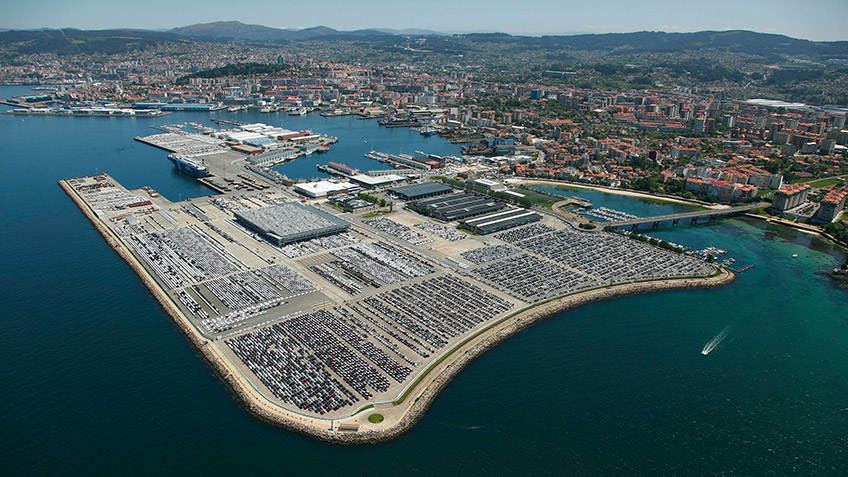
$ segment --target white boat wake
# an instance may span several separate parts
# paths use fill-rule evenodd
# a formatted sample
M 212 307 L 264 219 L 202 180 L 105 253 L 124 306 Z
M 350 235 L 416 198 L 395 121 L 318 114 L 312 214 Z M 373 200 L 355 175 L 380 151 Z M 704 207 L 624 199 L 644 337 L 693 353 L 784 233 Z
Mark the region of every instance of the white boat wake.
M 705 345 L 701 352 L 702 355 L 706 356 L 716 348 L 726 337 L 731 326 L 727 326 L 727 327 Z

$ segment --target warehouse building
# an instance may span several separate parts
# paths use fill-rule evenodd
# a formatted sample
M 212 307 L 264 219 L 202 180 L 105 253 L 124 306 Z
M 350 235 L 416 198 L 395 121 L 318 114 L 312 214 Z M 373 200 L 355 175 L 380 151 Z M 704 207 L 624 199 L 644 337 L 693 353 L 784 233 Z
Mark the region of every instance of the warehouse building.
M 296 202 L 282 204 L 234 212 L 236 220 L 241 224 L 258 233 L 270 242 L 278 246 L 282 246 L 296 242 L 347 231 L 349 227 L 349 223 L 310 206 L 306 206 Z
M 354 195 L 338 195 L 329 199 L 329 202 L 343 208 L 347 211 L 354 211 L 376 207 L 373 203 L 361 199 Z
M 349 182 L 338 182 L 322 180 L 320 181 L 299 183 L 294 186 L 295 192 L 314 199 L 323 198 L 337 194 L 342 193 L 346 194 L 360 190 L 360 186 Z
M 500 182 L 482 178 L 472 180 L 472 185 L 483 188 L 487 190 L 502 191 L 507 188 Z
M 492 213 L 459 222 L 463 229 L 465 229 L 477 234 L 484 235 L 523 225 L 541 220 L 542 216 L 535 212 L 519 208 L 509 209 L 509 210 Z
M 402 200 L 407 201 L 419 200 L 424 198 L 436 196 L 451 192 L 455 189 L 447 185 L 435 182 L 423 182 L 421 183 L 392 188 L 389 192 Z
M 468 192 L 461 192 L 456 194 L 445 195 L 416 201 L 409 204 L 410 208 L 422 214 L 444 221 L 460 220 L 502 209 L 507 206 L 503 202 L 481 195 Z
M 405 181 L 407 178 L 399 175 L 389 175 L 373 176 L 361 174 L 350 176 L 351 181 L 361 185 L 362 187 L 371 188 L 371 189 L 376 188 L 391 186 Z
M 258 166 L 271 165 L 283 162 L 296 158 L 299 152 L 297 149 L 291 148 L 279 148 L 273 150 L 248 156 L 247 161 L 251 164 Z M 235 149 L 239 146 L 234 146 L 233 149 Z
M 374 177 L 385 175 L 400 175 L 404 176 L 415 175 L 416 171 L 413 169 L 382 169 L 380 170 L 371 170 L 367 171 L 367 175 Z

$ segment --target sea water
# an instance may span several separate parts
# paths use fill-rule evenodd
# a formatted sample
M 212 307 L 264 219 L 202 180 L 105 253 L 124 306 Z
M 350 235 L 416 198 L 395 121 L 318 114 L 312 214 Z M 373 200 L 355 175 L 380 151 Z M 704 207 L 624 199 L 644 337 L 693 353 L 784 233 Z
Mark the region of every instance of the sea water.
M 150 185 L 172 200 L 211 194 L 194 180 L 174 172 L 165 152 L 131 140 L 154 132 L 149 125 L 187 121 L 209 123 L 209 113 L 180 113 L 157 119 L 0 116 L 0 349 L 2 393 L 0 447 L 0 470 L 4 474 L 292 474 L 425 475 L 455 473 L 473 475 L 718 473 L 759 474 L 768 473 L 839 474 L 848 466 L 848 291 L 819 274 L 843 262 L 843 253 L 809 234 L 752 220 L 724 219 L 708 225 L 667 227 L 648 234 L 696 248 L 718 246 L 741 264 L 755 264 L 725 288 L 670 291 L 616 298 L 559 313 L 524 330 L 476 359 L 447 385 L 417 425 L 395 441 L 376 445 L 347 447 L 323 443 L 265 423 L 248 413 L 194 350 L 125 263 L 107 245 L 55 182 L 60 179 L 105 171 L 130 188 Z M 309 127 L 341 138 L 324 157 L 364 169 L 359 154 L 373 142 L 385 152 L 451 153 L 457 147 L 437 138 L 425 138 L 404 128 L 387 129 L 351 118 L 279 117 L 279 122 L 290 128 Z M 591 198 L 595 205 L 636 212 L 636 206 L 663 209 L 667 204 L 643 204 L 640 199 L 599 193 Z M 290 164 L 287 173 L 313 175 L 313 157 Z M 215 113 L 220 116 L 276 123 L 272 115 Z M 732 323 L 724 340 L 705 357 L 703 346 Z M 0 88 L 1 97 L 25 93 L 23 88 Z

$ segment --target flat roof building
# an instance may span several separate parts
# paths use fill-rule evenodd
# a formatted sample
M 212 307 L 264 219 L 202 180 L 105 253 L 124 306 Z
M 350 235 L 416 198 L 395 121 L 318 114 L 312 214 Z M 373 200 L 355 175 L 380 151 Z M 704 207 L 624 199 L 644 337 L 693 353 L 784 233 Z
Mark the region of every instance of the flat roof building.
M 287 160 L 294 159 L 298 154 L 298 150 L 291 148 L 279 148 L 262 153 L 250 155 L 247 159 L 248 162 L 254 165 L 261 166 L 268 164 L 276 164 Z
M 320 181 L 294 184 L 294 191 L 311 198 L 322 198 L 339 193 L 347 193 L 357 191 L 360 187 L 350 182 L 335 182 L 324 180 Z
M 469 192 L 461 192 L 456 194 L 449 194 L 413 202 L 409 204 L 410 208 L 422 214 L 444 221 L 460 220 L 495 211 L 505 208 L 505 203 L 492 198 Z
M 454 189 L 447 185 L 435 182 L 423 182 L 421 183 L 408 185 L 399 187 L 395 187 L 389 190 L 389 192 L 402 200 L 409 201 L 416 200 L 445 194 L 453 191 Z
M 341 196 L 343 195 L 337 195 L 329 199 L 329 202 L 351 211 L 359 210 L 375 206 L 372 203 L 361 199 L 353 195 Z
M 399 183 L 405 181 L 406 177 L 388 174 L 387 175 L 373 176 L 362 174 L 358 174 L 351 177 L 350 180 L 365 187 L 372 188 L 383 187 Z
M 466 230 L 483 235 L 492 233 L 523 225 L 541 220 L 542 216 L 535 212 L 526 209 L 516 208 L 492 213 L 459 222 Z
M 473 179 L 471 183 L 475 186 L 482 187 L 488 190 L 493 190 L 497 191 L 505 189 L 505 186 L 500 182 L 487 179 L 483 178 Z
M 417 172 L 413 169 L 382 169 L 380 170 L 371 170 L 367 171 L 367 175 L 371 176 L 390 175 L 415 175 Z
M 296 242 L 347 231 L 349 227 L 348 223 L 316 208 L 294 202 L 234 212 L 238 222 L 263 236 L 268 241 L 278 246 L 282 246 Z

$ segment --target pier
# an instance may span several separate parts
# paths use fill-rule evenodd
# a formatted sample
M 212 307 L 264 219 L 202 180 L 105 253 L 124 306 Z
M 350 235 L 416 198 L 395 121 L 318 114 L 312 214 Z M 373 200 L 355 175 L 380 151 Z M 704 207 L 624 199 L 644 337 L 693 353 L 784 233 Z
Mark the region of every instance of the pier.
M 748 264 L 741 267 L 735 268 L 729 267 L 725 267 L 729 270 L 735 273 L 741 273 L 750 269 L 754 267 L 756 265 L 754 264 Z

